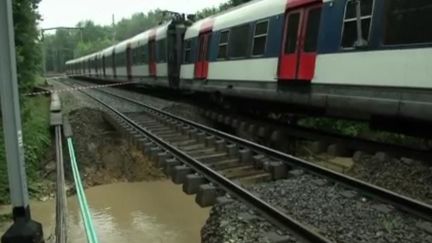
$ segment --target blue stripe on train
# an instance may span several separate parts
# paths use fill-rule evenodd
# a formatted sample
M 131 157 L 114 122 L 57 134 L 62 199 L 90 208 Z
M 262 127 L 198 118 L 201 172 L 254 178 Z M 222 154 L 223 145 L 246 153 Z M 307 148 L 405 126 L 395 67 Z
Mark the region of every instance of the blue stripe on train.
M 345 8 L 347 0 L 341 0 L 323 4 L 320 30 L 318 42 L 318 53 L 323 54 L 330 53 L 359 51 L 370 50 L 383 49 L 381 45 L 384 28 L 384 1 L 380 0 L 375 0 L 374 5 L 372 19 L 372 24 L 369 36 L 369 44 L 367 48 L 346 50 L 341 49 L 341 43 Z
M 318 53 L 330 53 L 339 52 L 340 48 L 342 27 L 345 8 L 345 1 L 334 1 L 329 3 L 324 4 L 322 10 L 321 22 L 320 31 L 318 39 Z
M 249 53 L 253 52 L 252 51 L 252 41 L 255 27 L 256 23 L 262 20 L 269 19 L 269 26 L 267 38 L 266 49 L 264 54 L 265 55 L 259 58 L 278 57 L 281 49 L 282 38 L 284 19 L 284 14 L 281 14 L 254 21 L 249 23 L 250 27 L 250 31 L 248 39 L 249 41 Z M 212 62 L 221 61 L 217 59 L 219 48 L 219 42 L 222 30 L 212 32 L 211 38 L 209 46 L 209 61 Z M 197 36 L 190 39 L 192 48 L 191 54 L 192 56 L 192 63 L 196 62 L 198 55 L 198 49 L 199 45 Z M 252 57 L 248 57 L 242 59 L 252 59 Z

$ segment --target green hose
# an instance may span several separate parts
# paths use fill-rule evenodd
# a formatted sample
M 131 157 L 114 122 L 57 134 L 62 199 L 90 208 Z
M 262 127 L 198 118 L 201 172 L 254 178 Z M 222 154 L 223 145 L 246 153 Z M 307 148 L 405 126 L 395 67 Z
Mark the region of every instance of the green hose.
M 81 213 L 83 220 L 88 242 L 91 243 L 98 243 L 98 240 L 94 226 L 87 201 L 81 181 L 78 168 L 73 145 L 72 139 L 70 136 L 67 140 L 72 170 L 76 188 L 77 196 L 80 208 Z

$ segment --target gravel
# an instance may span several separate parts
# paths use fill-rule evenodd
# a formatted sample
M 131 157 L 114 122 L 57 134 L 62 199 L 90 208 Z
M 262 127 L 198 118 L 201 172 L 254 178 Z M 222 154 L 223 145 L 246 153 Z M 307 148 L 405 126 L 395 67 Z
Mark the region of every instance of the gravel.
M 83 108 L 98 108 L 99 106 L 96 102 L 84 94 L 78 91 L 67 91 L 65 92 L 60 92 L 59 94 L 61 99 L 62 105 L 62 109 L 64 114 L 68 114 L 72 111 Z M 62 90 L 60 91 L 66 90 L 72 88 L 62 82 L 51 80 L 49 82 L 53 87 L 54 90 Z
M 260 217 L 258 216 L 245 205 L 237 201 L 234 201 L 229 203 L 218 204 L 212 208 L 208 219 L 201 232 L 202 243 L 215 243 L 226 242 L 235 243 L 239 242 L 250 243 L 260 242 L 265 243 L 272 243 L 275 239 L 282 240 L 287 243 L 298 241 L 293 236 L 286 232 L 282 232 L 278 230 L 272 225 Z
M 349 175 L 370 183 L 393 191 L 424 202 L 432 205 L 432 167 L 428 163 L 406 158 L 402 158 L 398 159 L 389 157 L 381 158 L 380 154 L 374 156 L 363 153 L 359 153 L 355 160 L 354 166 L 348 173 Z
M 335 242 L 432 242 L 432 224 L 423 220 L 394 209 L 392 206 L 362 197 L 357 192 L 346 189 L 340 185 L 331 183 L 311 175 L 299 173 L 289 179 L 255 185 L 248 187 L 254 193 L 274 206 L 279 208 L 297 220 L 313 228 L 323 236 Z M 216 232 L 219 225 L 228 217 L 232 228 L 243 224 L 237 217 L 244 210 L 239 210 L 238 205 L 234 206 L 219 205 L 215 207 L 205 228 L 210 232 Z M 210 237 L 206 242 L 211 242 L 218 237 L 236 238 L 239 232 L 232 233 L 227 235 Z M 262 226 L 250 221 L 247 226 L 260 232 Z M 240 240 L 234 242 L 251 242 L 249 237 L 245 241 Z M 221 234 L 227 233 L 220 230 Z
M 148 95 L 142 94 L 143 93 L 134 92 L 117 88 L 108 87 L 102 89 L 119 95 L 120 95 L 133 99 L 140 101 L 146 104 L 160 109 L 164 109 L 171 106 L 172 105 L 176 103 L 168 100 L 162 99 Z
M 110 87 L 104 87 L 98 89 L 103 90 L 126 97 L 139 101 L 143 103 L 151 106 L 165 111 L 184 118 L 209 126 L 213 126 L 213 123 L 208 119 L 200 115 L 199 111 L 197 106 L 192 105 L 179 101 L 172 101 L 155 97 L 141 93 Z M 94 89 L 88 90 L 97 97 L 106 102 L 112 105 L 120 111 L 125 112 L 138 112 L 142 111 L 142 107 L 138 106 L 131 105 L 131 103 L 117 98 L 111 97 L 105 94 Z M 86 82 L 80 81 L 75 81 L 81 86 L 85 86 L 91 84 Z
M 63 114 L 68 114 L 70 122 L 72 127 L 74 142 L 80 170 L 86 187 L 112 183 L 120 181 L 139 181 L 158 180 L 165 177 L 160 169 L 155 167 L 153 163 L 137 148 L 131 144 L 109 124 L 105 121 L 103 113 L 98 109 L 100 105 L 84 94 L 77 91 L 71 92 L 60 92 Z M 90 91 L 104 100 L 115 104 L 116 108 L 126 111 L 136 111 L 137 108 L 131 106 L 125 102 L 120 102 L 116 99 L 108 100 L 107 96 L 97 94 L 97 91 Z M 71 87 L 60 82 L 51 81 L 54 89 L 59 90 L 70 88 Z M 70 173 L 69 163 L 66 163 L 67 179 L 72 180 Z
M 184 118 L 204 125 L 213 126 L 213 123 L 208 119 L 202 116 L 198 110 L 198 107 L 186 103 L 167 100 L 147 95 L 140 93 L 108 87 L 103 89 L 116 94 L 120 95 L 143 102 L 145 104 L 155 107 L 170 113 Z
M 363 197 L 355 192 L 307 174 L 300 174 L 289 179 L 252 186 L 251 190 L 268 202 L 284 210 L 296 219 L 313 227 L 321 234 L 336 242 L 432 242 L 432 224 L 403 213 L 391 207 Z M 406 159 L 380 158 L 368 155 L 357 156 L 354 168 L 348 173 L 352 176 L 394 191 L 432 204 L 431 168 L 422 162 Z M 210 217 L 202 230 L 202 242 L 271 242 L 270 238 L 281 237 L 279 232 L 271 225 L 259 217 L 250 217 L 254 214 L 242 203 L 235 201 L 234 202 L 217 205 L 212 210 Z M 112 92 L 145 102 L 150 105 L 197 122 L 211 125 L 212 123 L 199 115 L 195 106 L 178 102 L 169 101 L 129 91 L 112 88 L 103 88 Z M 115 98 L 110 98 L 103 94 L 96 91 L 91 91 L 103 100 L 112 104 L 122 112 L 139 112 L 141 108 L 132 106 L 128 103 Z M 83 103 L 87 106 L 94 102 L 84 95 L 79 94 L 83 96 L 78 103 Z M 295 240 L 285 232 L 286 242 L 295 242 Z

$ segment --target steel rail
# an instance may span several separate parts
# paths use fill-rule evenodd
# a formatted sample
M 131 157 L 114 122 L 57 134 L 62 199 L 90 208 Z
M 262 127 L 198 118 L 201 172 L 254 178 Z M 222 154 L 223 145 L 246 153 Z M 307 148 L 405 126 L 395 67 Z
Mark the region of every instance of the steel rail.
M 304 241 L 311 242 L 332 242 L 313 230 L 277 209 L 255 195 L 221 175 L 217 172 L 158 137 L 129 118 L 125 115 L 101 100 L 89 94 L 85 91 L 80 91 L 82 92 L 102 105 L 117 116 L 128 123 L 147 137 L 178 159 L 192 168 L 205 177 L 211 182 L 219 186 L 230 194 L 236 197 L 241 201 L 255 209 L 262 214 L 262 216 L 282 228 L 286 229 Z
M 356 190 L 360 190 L 367 196 L 375 198 L 392 205 L 401 210 L 406 211 L 419 217 L 431 221 L 432 219 L 432 206 L 414 199 L 407 197 L 391 191 L 360 180 L 322 167 L 307 161 L 247 140 L 232 135 L 203 125 L 183 118 L 169 113 L 136 100 L 103 90 L 98 90 L 98 92 L 102 92 L 117 98 L 122 99 L 141 106 L 170 118 L 177 120 L 200 129 L 209 133 L 215 135 L 253 150 L 257 153 L 265 154 L 275 159 L 286 163 L 292 167 L 299 167 L 319 176 L 323 176 L 333 181 L 343 184 Z
M 214 110 L 215 113 L 225 116 L 229 116 L 244 121 L 252 120 L 255 124 L 259 125 L 270 126 L 276 130 L 278 130 L 295 137 L 312 140 L 324 141 L 331 144 L 331 143 L 340 144 L 349 149 L 354 150 L 359 150 L 367 152 L 387 152 L 393 156 L 408 157 L 421 160 L 429 161 L 432 157 L 432 150 L 428 149 L 421 149 L 399 144 L 392 144 L 368 139 L 329 132 L 317 129 L 300 126 L 298 125 L 286 124 L 279 121 L 268 118 L 268 119 L 253 116 L 239 115 L 232 116 L 221 110 Z M 211 119 L 214 121 L 221 122 L 216 119 Z

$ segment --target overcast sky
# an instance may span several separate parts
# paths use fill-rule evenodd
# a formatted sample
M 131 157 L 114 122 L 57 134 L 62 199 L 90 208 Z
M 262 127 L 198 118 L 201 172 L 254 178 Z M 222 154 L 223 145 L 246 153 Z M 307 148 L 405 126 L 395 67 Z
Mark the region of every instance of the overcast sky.
M 92 20 L 98 24 L 111 24 L 112 20 L 112 14 L 116 15 L 114 20 L 119 21 L 121 18 L 128 17 L 137 12 L 147 12 L 159 8 L 165 10 L 169 10 L 184 13 L 193 13 L 206 7 L 211 7 L 216 6 L 228 0 L 42 0 L 39 7 L 39 11 L 43 19 L 39 25 L 43 28 L 62 26 L 75 26 L 80 20 Z

